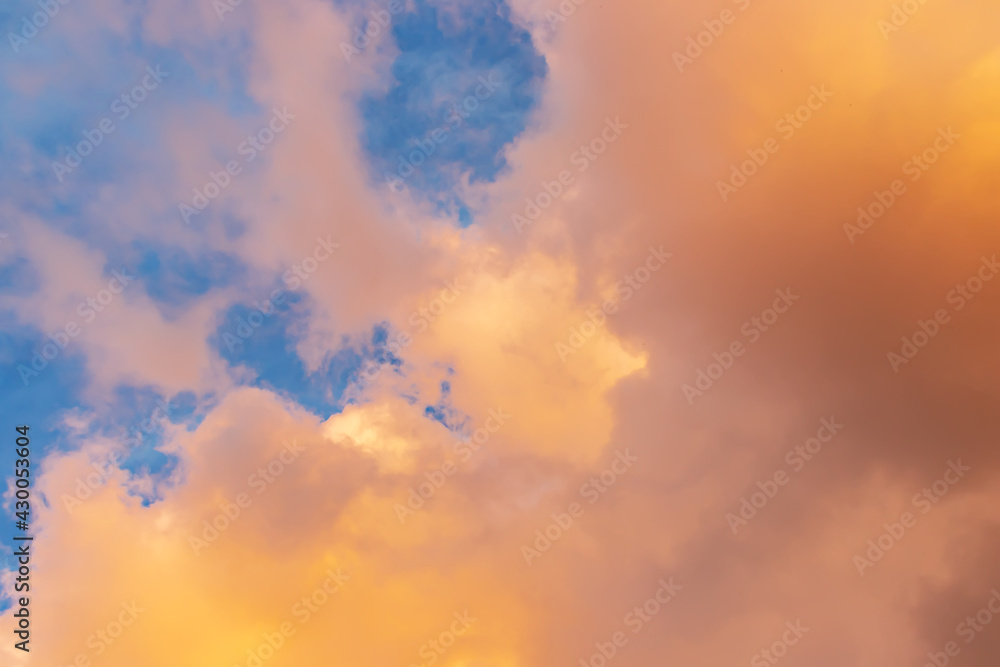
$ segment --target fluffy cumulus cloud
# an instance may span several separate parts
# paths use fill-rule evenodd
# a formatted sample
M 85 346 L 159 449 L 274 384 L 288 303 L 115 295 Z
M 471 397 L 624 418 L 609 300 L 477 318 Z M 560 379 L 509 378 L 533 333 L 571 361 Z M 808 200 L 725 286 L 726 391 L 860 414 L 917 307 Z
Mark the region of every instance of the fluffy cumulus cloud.
M 503 667 L 708 664 L 993 666 L 1000 651 L 1000 511 L 996 408 L 1000 153 L 1000 8 L 982 0 L 698 3 L 583 0 L 127 3 L 105 0 L 93 6 L 18 2 L 2 21 L 10 50 L 3 62 L 0 273 L 5 438 L 26 423 L 31 436 L 30 591 L 20 593 L 16 547 L 5 547 L 2 664 L 112 667 L 341 665 Z M 30 653 L 15 647 L 20 597 L 30 599 Z M 8 526 L 17 512 L 13 481 L 4 496 Z

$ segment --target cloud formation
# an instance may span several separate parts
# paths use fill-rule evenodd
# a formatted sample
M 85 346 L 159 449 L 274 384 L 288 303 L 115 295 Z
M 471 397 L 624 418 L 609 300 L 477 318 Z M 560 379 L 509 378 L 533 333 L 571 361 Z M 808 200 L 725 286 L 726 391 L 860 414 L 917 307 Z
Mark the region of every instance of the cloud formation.
M 83 373 L 45 418 L 61 439 L 36 465 L 32 586 L 32 652 L 0 647 L 10 665 L 442 665 L 449 667 L 701 664 L 924 665 L 943 655 L 966 666 L 992 665 L 1000 645 L 991 605 L 1000 582 L 997 429 L 996 272 L 1000 57 L 994 28 L 1000 9 L 978 0 L 893 4 L 856 0 L 830 5 L 736 0 L 711 7 L 689 3 L 514 0 L 486 19 L 466 2 L 406 2 L 406 28 L 394 24 L 349 61 L 340 46 L 381 7 L 299 1 L 234 5 L 221 17 L 207 4 L 64 7 L 1 75 L 39 113 L 13 115 L 6 175 L 25 186 L 3 188 L 8 236 L 0 246 L 4 275 L 22 275 L 0 294 L 12 334 L 5 393 L 44 402 L 43 384 L 23 383 L 16 371 L 120 272 L 137 276 L 50 362 L 49 377 L 61 380 L 78 358 Z M 448 149 L 447 179 L 407 191 L 389 187 L 375 167 L 463 87 L 427 83 L 456 69 L 456 56 L 419 41 L 428 15 L 434 30 L 475 55 L 467 76 L 495 60 L 539 95 L 536 103 L 505 97 L 481 122 L 504 133 L 456 137 Z M 167 423 L 154 449 L 177 461 L 171 468 L 116 467 L 80 506 L 62 500 L 113 451 L 128 449 L 99 428 L 106 407 L 123 410 L 122 387 L 196 396 L 197 410 Z M 172 78 L 62 184 L 49 165 L 146 65 L 160 58 Z M 267 125 L 275 107 L 295 117 L 190 221 L 177 211 Z M 232 360 L 218 334 L 234 327 L 233 308 L 270 298 L 277 288 L 291 297 Z M 68 114 L 51 110 L 86 74 L 103 82 Z M 362 114 L 365 99 L 390 100 L 393 118 Z M 144 44 L 118 65 L 111 46 L 129 38 Z M 309 270 L 319 238 L 338 250 Z M 309 273 L 295 291 L 281 278 L 295 266 Z M 13 606 L 0 614 L 0 626 L 13 627 Z M 392 97 L 418 80 L 411 100 Z

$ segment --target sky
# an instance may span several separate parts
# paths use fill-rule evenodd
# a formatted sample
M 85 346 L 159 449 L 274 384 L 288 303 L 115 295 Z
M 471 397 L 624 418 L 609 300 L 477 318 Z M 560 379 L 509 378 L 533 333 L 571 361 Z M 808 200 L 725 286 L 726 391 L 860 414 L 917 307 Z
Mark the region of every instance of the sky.
M 982 0 L 797 2 L 790 0 L 645 1 L 563 0 L 147 0 L 16 0 L 0 11 L 0 378 L 4 537 L 0 541 L 0 664 L 16 667 L 312 667 L 653 667 L 661 664 L 994 667 L 1000 648 L 1000 429 L 997 424 L 1000 275 L 1000 5 Z M 15 481 L 17 426 L 30 427 L 30 529 L 18 530 Z M 29 591 L 19 593 L 15 535 L 32 535 Z M 15 612 L 30 609 L 30 642 L 19 650 Z

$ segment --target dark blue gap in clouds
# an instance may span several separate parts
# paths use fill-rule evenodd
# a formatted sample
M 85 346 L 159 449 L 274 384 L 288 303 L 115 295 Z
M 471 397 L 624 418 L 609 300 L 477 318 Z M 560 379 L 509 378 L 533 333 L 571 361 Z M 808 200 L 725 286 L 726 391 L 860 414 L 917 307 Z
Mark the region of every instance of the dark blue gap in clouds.
M 253 371 L 256 377 L 250 385 L 272 390 L 290 399 L 324 419 L 342 410 L 342 396 L 351 380 L 365 361 L 367 345 L 356 349 L 343 340 L 344 346 L 328 355 L 318 370 L 310 374 L 296 351 L 297 343 L 301 340 L 300 332 L 304 332 L 310 315 L 308 299 L 305 295 L 285 290 L 272 312 L 266 316 L 254 305 L 237 304 L 229 308 L 211 340 L 222 358 L 234 367 L 243 366 Z
M 454 407 L 451 400 L 451 385 L 449 381 L 441 381 L 440 386 L 441 394 L 436 404 L 426 406 L 424 412 L 426 416 L 440 423 L 453 432 L 461 433 L 469 421 L 469 417 Z M 447 368 L 448 375 L 454 375 L 454 369 Z
M 374 326 L 369 335 L 360 339 L 341 339 L 339 348 L 330 350 L 317 370 L 309 373 L 295 349 L 310 315 L 307 297 L 297 293 L 286 293 L 273 312 L 264 316 L 258 307 L 236 304 L 228 310 L 210 342 L 231 367 L 243 367 L 252 371 L 255 377 L 246 384 L 273 391 L 296 403 L 324 420 L 342 411 L 352 400 L 344 396 L 350 386 L 364 383 L 365 372 L 393 373 L 402 374 L 403 360 L 389 349 L 390 333 L 387 322 Z M 449 382 L 443 382 L 438 403 L 425 406 L 425 416 L 441 423 L 452 430 L 459 430 L 466 422 L 466 417 L 452 407 Z M 413 405 L 419 397 L 403 395 Z
M 494 180 L 507 165 L 502 152 L 525 128 L 531 111 L 535 108 L 547 68 L 544 58 L 535 48 L 528 33 L 511 22 L 509 5 L 500 0 L 486 0 L 443 9 L 426 0 L 413 0 L 413 10 L 392 17 L 391 34 L 400 52 L 390 68 L 393 79 L 386 91 L 364 95 L 359 103 L 364 125 L 360 140 L 369 156 L 373 181 L 399 190 L 403 184 L 436 206 L 439 213 L 456 217 L 462 227 L 473 223 L 471 211 L 453 191 L 467 173 L 471 183 Z
M 166 477 L 176 463 L 175 457 L 160 452 L 163 424 L 188 422 L 190 429 L 200 422 L 199 400 L 192 392 L 182 392 L 169 399 L 150 388 L 118 387 L 110 401 L 95 404 L 85 398 L 83 391 L 88 381 L 84 356 L 74 349 L 73 340 L 42 368 L 39 353 L 57 349 L 50 339 L 31 327 L 6 325 L 2 328 L 14 335 L 0 337 L 0 361 L 7 371 L 0 376 L 0 399 L 5 407 L 5 427 L 10 428 L 23 424 L 30 426 L 32 444 L 31 453 L 33 466 L 50 453 L 71 451 L 93 436 L 99 435 L 119 442 L 126 447 L 126 457 L 119 468 L 134 474 Z M 70 429 L 61 423 L 74 410 L 88 419 L 87 427 L 81 430 Z M 0 466 L 13 465 L 11 453 L 0 446 Z
M 164 428 L 169 424 L 184 424 L 187 430 L 194 430 L 214 403 L 214 397 L 210 395 L 199 398 L 191 391 L 182 391 L 169 398 L 161 394 L 155 388 L 123 385 L 116 388 L 111 400 L 95 408 L 95 415 L 88 431 L 78 437 L 79 441 L 98 434 L 120 443 L 123 455 L 116 466 L 134 479 L 143 478 L 153 483 L 150 492 L 130 491 L 130 495 L 140 498 L 146 508 L 162 498 L 162 493 L 180 461 L 176 455 L 164 453 L 161 448 L 164 442 Z M 66 490 L 72 494 L 75 490 Z
M 244 281 L 248 272 L 246 265 L 236 256 L 208 249 L 193 255 L 183 248 L 156 246 L 148 242 L 135 241 L 132 245 L 136 261 L 135 265 L 138 278 L 143 285 L 147 294 L 163 308 L 170 312 L 181 311 L 211 290 L 225 288 Z
M 163 482 L 174 470 L 179 461 L 176 456 L 163 453 L 159 449 L 163 442 L 163 428 L 168 424 L 187 424 L 188 430 L 193 430 L 203 417 L 203 404 L 193 392 L 185 391 L 168 398 L 151 387 L 138 387 L 124 385 L 116 388 L 115 397 L 111 404 L 105 407 L 106 413 L 97 420 L 94 428 L 105 436 L 121 442 L 126 448 L 126 455 L 119 467 L 135 476 L 151 477 L 156 482 Z M 151 498 L 143 497 L 144 504 L 148 505 Z M 212 397 L 206 397 L 202 400 L 210 401 Z

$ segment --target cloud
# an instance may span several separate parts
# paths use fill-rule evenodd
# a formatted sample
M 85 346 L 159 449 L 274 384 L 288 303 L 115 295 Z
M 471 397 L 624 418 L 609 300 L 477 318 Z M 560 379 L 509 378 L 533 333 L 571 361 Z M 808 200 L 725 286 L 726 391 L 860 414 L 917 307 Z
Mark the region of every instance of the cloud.
M 142 502 L 151 480 L 118 471 L 71 515 L 59 500 L 108 445 L 99 438 L 43 458 L 36 488 L 49 503 L 38 511 L 32 606 L 36 660 L 66 664 L 82 653 L 107 665 L 245 664 L 272 645 L 268 665 L 311 665 L 335 655 L 349 663 L 509 667 L 588 662 L 624 627 L 616 665 L 749 662 L 769 649 L 811 666 L 918 663 L 956 637 L 965 615 L 979 611 L 997 585 L 995 310 L 1000 288 L 987 282 L 970 297 L 952 298 L 999 249 L 994 191 L 1000 54 L 988 28 L 997 11 L 959 0 L 924 6 L 886 40 L 878 25 L 892 10 L 863 0 L 825 6 L 741 1 L 725 5 L 736 17 L 679 72 L 674 60 L 722 11 L 673 2 L 618 4 L 513 2 L 513 21 L 526 28 L 549 68 L 538 109 L 525 130 L 501 149 L 508 170 L 448 190 L 472 209 L 475 225 L 460 229 L 421 200 L 372 182 L 357 103 L 374 77 L 388 91 L 391 50 L 370 52 L 372 63 L 347 63 L 338 46 L 355 24 L 326 3 L 242 4 L 221 23 L 202 7 L 206 28 L 184 32 L 194 19 L 150 7 L 143 34 L 184 54 L 199 85 L 242 86 L 242 94 L 160 107 L 188 109 L 163 123 L 162 166 L 99 190 L 106 217 L 97 236 L 22 214 L 6 239 L 38 272 L 35 292 L 3 299 L 20 321 L 44 332 L 61 326 L 79 299 L 100 291 L 136 242 L 223 253 L 246 270 L 246 281 L 219 281 L 169 314 L 144 289 L 128 291 L 78 339 L 93 379 L 87 401 L 123 383 L 215 394 L 199 424 L 170 430 L 159 448 L 179 461 L 151 504 Z M 331 391 L 324 415 L 302 396 L 256 387 L 207 343 L 232 307 L 261 298 L 327 234 L 341 247 L 303 288 L 309 304 L 279 340 L 320 383 L 346 349 L 365 348 L 361 370 Z M 175 210 L 273 111 L 286 106 L 296 116 L 285 132 L 189 227 Z M 887 357 L 942 307 L 951 320 L 896 373 Z M 736 342 L 746 349 L 692 406 L 681 389 Z M 853 244 L 844 229 L 899 179 L 907 189 Z M 797 472 L 786 454 L 813 438 L 822 418 L 845 427 Z M 964 662 L 984 665 L 997 650 L 991 626 L 962 648 Z M 143 609 L 101 653 L 89 644 L 134 603 Z M 736 534 L 725 517 L 758 492 L 772 496 Z M 203 59 L 207 34 L 238 41 L 242 48 L 218 62 Z M 642 607 L 670 577 L 684 588 L 655 615 Z M 972 469 L 942 495 L 933 486 L 959 458 Z M 922 154 L 950 126 L 959 138 L 931 161 Z M 793 308 L 768 321 L 776 291 L 800 295 Z M 627 449 L 636 464 L 610 484 L 602 476 Z M 639 271 L 654 250 L 671 256 L 645 279 Z M 526 196 L 539 209 L 519 231 L 511 219 L 527 210 Z M 734 168 L 746 178 L 724 201 L 718 183 L 734 181 Z M 642 283 L 625 299 L 615 286 L 630 276 Z M 521 548 L 550 542 L 529 566 Z M 601 321 L 592 313 L 611 299 L 619 308 Z M 25 656 L 5 646 L 11 664 L 28 664 Z M 777 473 L 796 473 L 769 495 Z M 787 625 L 809 629 L 791 644 Z M 90 220 L 99 205 L 78 204 Z M 873 562 L 859 573 L 858 554 Z

